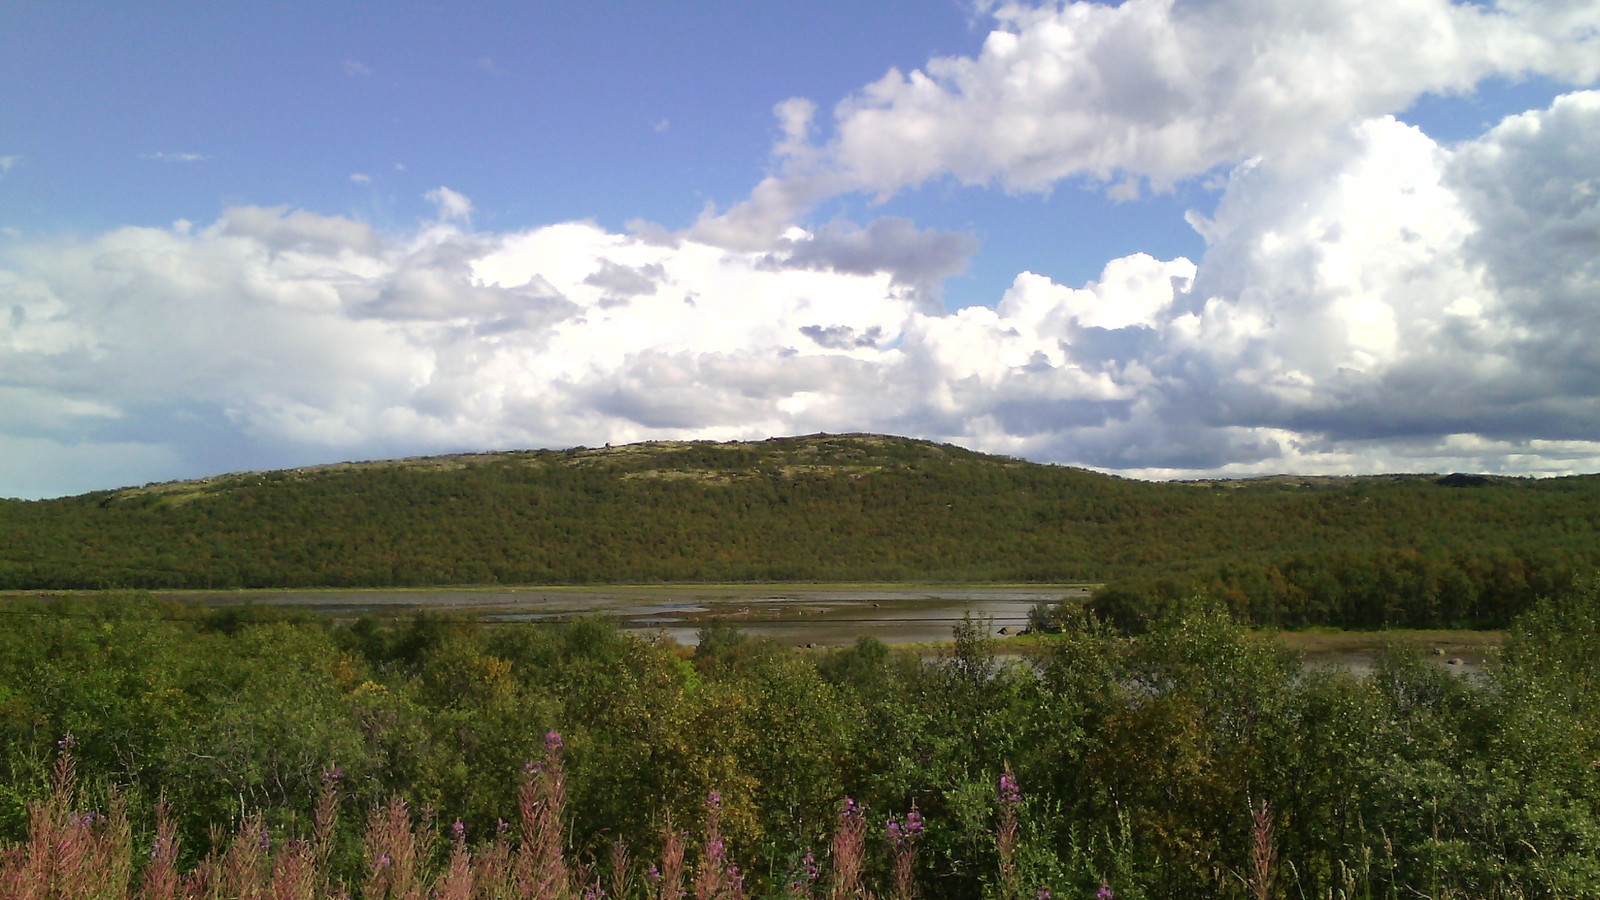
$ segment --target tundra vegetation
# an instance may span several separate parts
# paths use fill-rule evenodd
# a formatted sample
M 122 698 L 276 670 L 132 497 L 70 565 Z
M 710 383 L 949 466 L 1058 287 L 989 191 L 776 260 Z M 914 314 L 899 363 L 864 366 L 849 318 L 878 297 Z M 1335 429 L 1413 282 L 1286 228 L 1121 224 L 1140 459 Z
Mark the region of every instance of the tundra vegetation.
M 227 476 L 35 502 L 0 501 L 0 589 L 56 592 L 0 600 L 0 897 L 14 898 L 731 898 L 735 897 L 1504 898 L 1600 896 L 1600 587 L 1600 476 L 1548 480 L 1414 476 L 1149 484 L 897 438 L 855 435 L 458 456 Z M 497 624 L 427 613 L 394 624 L 252 608 L 196 609 L 128 589 L 902 579 L 1105 582 L 1086 606 L 1036 610 L 1033 656 L 999 660 L 976 622 L 957 628 L 953 648 L 934 663 L 871 640 L 808 654 L 712 624 L 691 651 L 599 618 L 548 624 Z M 1367 677 L 1308 668 L 1258 627 L 1509 628 L 1499 660 L 1468 678 L 1396 650 Z
M 1600 896 L 1600 587 L 1586 581 L 1529 604 L 1515 619 L 1498 662 L 1470 679 L 1397 652 L 1367 677 L 1307 669 L 1279 643 L 1238 623 L 1224 601 L 1187 598 L 1150 611 L 1133 634 L 1089 613 L 1062 611 L 1059 632 L 1029 660 L 999 660 L 976 622 L 957 628 L 953 650 L 931 663 L 870 640 L 826 653 L 805 653 L 714 625 L 693 649 L 622 631 L 603 618 L 548 625 L 500 625 L 422 614 L 394 626 L 248 608 L 206 611 L 131 593 L 12 598 L 0 610 L 0 895 L 23 898 L 114 898 L 833 897 L 1012 898 L 1373 897 L 1498 898 Z
M 1215 597 L 1240 621 L 1278 627 L 1503 627 L 1531 602 L 1600 567 L 1600 476 L 1524 479 L 1454 476 L 1306 477 L 1158 484 L 987 455 L 929 442 L 869 435 L 823 436 L 742 443 L 660 443 L 609 448 L 466 455 L 227 476 L 34 502 L 0 501 L 0 589 L 29 590 L 418 586 L 456 584 L 587 584 L 756 581 L 1105 582 L 1100 614 L 1133 629 L 1198 591 Z

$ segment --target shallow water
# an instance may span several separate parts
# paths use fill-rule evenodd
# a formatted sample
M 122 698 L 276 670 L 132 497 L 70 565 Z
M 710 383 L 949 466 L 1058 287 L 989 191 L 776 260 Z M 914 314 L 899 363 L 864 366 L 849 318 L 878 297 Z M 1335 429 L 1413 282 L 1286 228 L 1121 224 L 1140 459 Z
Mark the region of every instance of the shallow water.
M 979 586 L 887 586 L 735 585 L 649 586 L 558 588 L 318 591 L 253 591 L 183 594 L 186 599 L 218 604 L 250 603 L 303 608 L 348 619 L 371 613 L 380 617 L 403 617 L 421 609 L 477 614 L 488 622 L 531 625 L 595 613 L 611 614 L 625 629 L 662 632 L 681 644 L 695 644 L 699 628 L 713 621 L 727 622 L 750 634 L 771 636 L 793 645 L 841 646 L 867 634 L 891 644 L 950 640 L 953 627 L 968 615 L 987 622 L 992 634 L 1015 633 L 1027 625 L 1027 613 L 1035 604 L 1087 597 L 1088 589 L 1075 585 Z
M 1086 599 L 1089 589 L 1079 585 L 972 586 L 968 585 L 646 585 L 593 587 L 384 590 L 309 590 L 189 592 L 169 596 L 218 605 L 249 603 L 302 608 L 349 620 L 369 613 L 382 618 L 403 618 L 423 609 L 479 615 L 485 622 L 530 627 L 598 613 L 614 616 L 625 630 L 662 633 L 686 647 L 697 643 L 700 627 L 713 622 L 728 622 L 748 634 L 772 637 L 794 646 L 844 647 L 867 635 L 891 644 L 945 642 L 966 614 L 987 623 L 990 635 L 1003 638 L 1001 628 L 1013 635 L 1026 626 L 1028 610 L 1036 604 Z M 1342 669 L 1361 677 L 1370 676 L 1381 654 L 1373 649 L 1352 649 L 1306 653 L 1305 670 Z M 1427 658 L 1450 671 L 1469 676 L 1481 671 L 1485 661 L 1483 651 L 1451 647 Z M 1004 640 L 995 649 L 1005 652 Z

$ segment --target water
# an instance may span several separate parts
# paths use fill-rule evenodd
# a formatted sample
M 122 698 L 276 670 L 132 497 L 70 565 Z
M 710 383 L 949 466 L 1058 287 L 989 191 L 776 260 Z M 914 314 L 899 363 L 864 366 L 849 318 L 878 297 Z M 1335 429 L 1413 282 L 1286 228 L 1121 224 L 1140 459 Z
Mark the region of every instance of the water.
M 747 634 L 769 636 L 796 647 L 832 647 L 853 644 L 860 636 L 871 636 L 890 644 L 949 642 L 953 629 L 967 614 L 987 624 L 990 635 L 1001 639 L 996 650 L 1006 652 L 1003 630 L 1014 635 L 1027 625 L 1027 613 L 1035 604 L 1086 599 L 1090 589 L 1080 585 L 978 586 L 923 585 L 842 585 L 672 585 L 394 590 L 332 590 L 189 592 L 169 596 L 216 605 L 251 603 L 307 609 L 349 620 L 369 613 L 385 619 L 407 617 L 420 610 L 466 613 L 509 627 L 532 627 L 601 612 L 614 617 L 625 630 L 661 633 L 682 645 L 693 646 L 702 627 L 713 622 L 731 623 Z M 1362 677 L 1370 675 L 1380 655 L 1371 645 L 1305 652 L 1305 669 L 1342 669 Z M 1485 660 L 1482 646 L 1459 646 L 1445 642 L 1426 658 L 1450 671 L 1469 676 L 1481 671 Z
M 968 615 L 987 622 L 991 635 L 1013 634 L 1026 627 L 1028 610 L 1037 604 L 1088 597 L 1088 589 L 1079 585 L 982 586 L 900 585 L 849 586 L 762 585 L 664 586 L 649 585 L 596 588 L 555 588 L 407 590 L 198 592 L 181 595 L 186 599 L 218 604 L 251 603 L 309 609 L 342 618 L 372 614 L 383 618 L 404 617 L 421 610 L 468 613 L 506 625 L 533 625 L 596 613 L 612 615 L 624 629 L 662 632 L 681 644 L 694 645 L 699 628 L 716 621 L 732 624 L 748 634 L 769 636 L 796 646 L 842 646 L 866 634 L 888 643 L 949 641 L 953 627 Z

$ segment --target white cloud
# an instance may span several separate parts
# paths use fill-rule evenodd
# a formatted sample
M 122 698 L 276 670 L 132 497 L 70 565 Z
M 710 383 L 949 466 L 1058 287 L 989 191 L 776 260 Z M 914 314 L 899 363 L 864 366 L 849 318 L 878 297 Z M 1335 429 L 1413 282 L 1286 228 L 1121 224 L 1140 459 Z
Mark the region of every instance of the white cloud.
M 469 223 L 473 208 L 471 203 L 464 195 L 442 186 L 426 193 L 425 198 L 436 206 L 440 218 L 447 221 L 456 220 Z
M 141 155 L 142 159 L 164 162 L 179 163 L 190 163 L 202 161 L 211 158 L 207 155 L 190 152 L 163 152 L 146 153 Z
M 1350 150 L 1340 143 L 1350 124 L 1405 109 L 1422 94 L 1463 93 L 1490 76 L 1518 78 L 1538 73 L 1579 86 L 1600 78 L 1600 7 L 1590 3 L 1507 2 L 1494 6 L 1436 0 L 1318 0 L 1178 2 L 1171 0 L 1130 0 L 1119 5 L 1001 3 L 992 11 L 997 25 L 977 55 L 937 58 L 909 73 L 895 69 L 837 104 L 826 144 L 807 146 L 812 111 L 799 99 L 778 107 L 781 132 L 775 154 L 787 163 L 743 205 L 766 209 L 804 207 L 828 192 L 863 190 L 884 196 L 934 178 L 951 177 L 968 184 L 998 183 L 1013 191 L 1046 191 L 1064 179 L 1087 178 L 1104 183 L 1115 200 L 1137 199 L 1144 179 L 1157 189 L 1257 156 L 1269 165 L 1313 168 Z
M 966 248 L 897 220 L 787 233 L 767 249 L 732 249 L 688 236 L 613 233 L 581 221 L 500 234 L 463 231 L 470 202 L 455 192 L 431 192 L 443 216 L 407 235 L 383 234 L 356 220 L 282 208 L 236 208 L 207 228 L 124 228 L 81 241 L 23 244 L 0 250 L 0 388 L 8 415 L 0 434 L 30 460 L 59 445 L 84 460 L 136 445 L 141 468 L 91 468 L 70 490 L 104 486 L 109 472 L 199 474 L 270 444 L 286 459 L 372 457 L 464 448 L 589 444 L 669 437 L 746 438 L 817 431 L 881 430 L 955 441 L 984 449 L 1147 475 L 1453 469 L 1547 473 L 1600 468 L 1600 326 L 1592 299 L 1600 294 L 1600 159 L 1588 151 L 1600 129 L 1600 93 L 1584 92 L 1507 121 L 1477 140 L 1447 149 L 1393 118 L 1370 119 L 1343 136 L 1349 155 L 1293 170 L 1246 164 L 1235 169 L 1213 217 L 1195 220 L 1209 246 L 1199 264 L 1138 254 L 1109 262 L 1098 280 L 1076 289 L 1024 272 L 994 309 L 929 310 L 914 283 L 953 270 Z
M 878 430 L 950 440 L 988 450 L 1153 476 L 1454 469 L 1549 473 L 1600 468 L 1600 154 L 1600 92 L 1578 92 L 1502 123 L 1477 139 L 1446 147 L 1391 116 L 1425 92 L 1467 91 L 1485 76 L 1539 73 L 1580 82 L 1600 76 L 1600 8 L 1590 3 L 1454 5 L 1438 0 L 1288 2 L 1131 0 L 1121 5 L 1003 6 L 981 53 L 889 75 L 837 104 L 827 125 L 804 98 L 779 103 L 771 172 L 746 199 L 675 234 L 651 227 L 624 234 L 576 221 L 504 233 L 473 231 L 471 200 L 444 186 L 425 195 L 438 211 L 408 234 L 382 233 L 357 220 L 282 207 L 232 207 L 209 227 L 125 228 L 77 240 L 19 241 L 0 252 L 0 450 L 43 472 L 26 491 L 82 490 L 158 468 L 175 475 L 217 471 L 213 459 L 293 460 L 686 437 L 724 439 L 819 431 Z M 995 305 L 948 312 L 930 300 L 975 250 L 972 239 L 893 218 L 798 227 L 817 202 L 850 190 L 885 194 L 938 177 L 1038 191 L 1078 177 L 1096 180 L 1122 201 L 1198 175 L 1223 192 L 1212 215 L 1190 217 L 1207 244 L 1199 261 L 1129 254 L 1079 288 L 1024 271 Z M 39 462 L 51 452 L 83 463 L 83 482 Z
M 351 59 L 346 59 L 342 65 L 342 69 L 347 76 L 356 77 L 367 77 L 373 75 L 373 70 L 368 66 L 358 61 Z
M 0 156 L 0 179 L 2 179 L 9 173 L 11 169 L 22 161 L 23 157 L 16 155 L 8 155 L 6 156 Z
M 351 173 L 349 177 L 352 182 L 359 184 L 369 184 L 373 181 L 372 176 L 367 174 L 357 172 L 359 173 Z

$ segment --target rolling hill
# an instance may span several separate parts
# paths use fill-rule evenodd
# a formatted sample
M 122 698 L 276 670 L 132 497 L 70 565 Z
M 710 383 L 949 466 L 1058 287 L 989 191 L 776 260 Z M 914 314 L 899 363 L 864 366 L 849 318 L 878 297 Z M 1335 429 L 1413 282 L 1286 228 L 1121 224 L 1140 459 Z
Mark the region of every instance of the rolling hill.
M 229 475 L 40 501 L 0 501 L 0 589 L 362 587 L 457 584 L 812 580 L 1115 581 L 1134 593 L 1171 593 L 1201 585 L 1252 605 L 1305 606 L 1319 579 L 1330 597 L 1357 569 L 1381 591 L 1407 567 L 1477 595 L 1496 583 L 1516 583 L 1521 596 L 1600 562 L 1600 476 L 1521 480 L 1467 476 L 1284 477 L 1231 481 L 1152 483 L 973 452 L 949 445 L 879 435 L 816 435 L 742 443 L 660 442 L 615 447 L 457 455 Z

